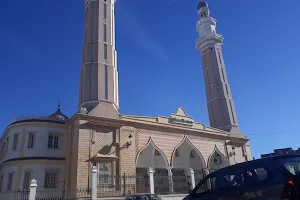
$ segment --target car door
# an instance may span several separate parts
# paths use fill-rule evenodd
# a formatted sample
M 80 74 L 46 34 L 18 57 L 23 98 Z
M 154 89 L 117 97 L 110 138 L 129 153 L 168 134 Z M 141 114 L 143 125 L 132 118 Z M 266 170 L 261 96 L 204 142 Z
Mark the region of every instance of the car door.
M 246 200 L 245 196 L 243 196 L 241 192 L 242 190 L 242 179 L 241 174 L 240 172 L 236 170 L 232 172 L 233 171 L 227 170 L 229 171 L 225 171 L 217 176 L 216 179 L 216 185 L 215 187 L 219 197 L 219 200 Z
M 252 164 L 243 169 L 242 175 L 243 181 L 243 189 L 241 192 L 242 196 L 247 200 L 260 199 L 260 198 L 265 199 L 272 199 L 276 198 L 276 194 L 268 194 L 268 190 L 270 190 L 270 187 L 274 187 L 276 186 L 272 184 L 272 178 L 274 175 L 270 173 L 270 171 L 265 166 L 258 164 Z
M 218 200 L 218 194 L 216 190 L 215 189 L 215 183 L 216 177 L 214 176 L 209 176 L 209 175 L 203 180 L 194 188 L 189 196 L 184 199 L 185 200 Z

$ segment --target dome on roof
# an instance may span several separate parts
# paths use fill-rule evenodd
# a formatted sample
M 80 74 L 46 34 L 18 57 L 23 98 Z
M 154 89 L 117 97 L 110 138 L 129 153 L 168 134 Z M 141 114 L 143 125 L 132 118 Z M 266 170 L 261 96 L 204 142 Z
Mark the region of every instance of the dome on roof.
M 67 121 L 69 118 L 61 112 L 60 108 L 60 104 L 59 103 L 57 111 L 54 113 L 48 116 L 50 119 L 58 120 Z
M 208 4 L 206 2 L 202 1 L 200 2 L 199 2 L 197 6 L 197 10 L 198 10 L 204 7 L 208 7 Z

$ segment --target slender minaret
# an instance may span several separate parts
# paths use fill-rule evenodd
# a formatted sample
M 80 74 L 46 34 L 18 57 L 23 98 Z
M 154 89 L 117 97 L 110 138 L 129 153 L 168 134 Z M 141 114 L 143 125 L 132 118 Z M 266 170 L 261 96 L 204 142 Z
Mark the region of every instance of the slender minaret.
M 117 57 L 115 47 L 115 29 L 114 6 L 115 0 L 85 0 L 85 18 L 84 45 L 82 57 L 82 65 L 80 73 L 79 105 L 80 110 L 86 110 L 89 115 L 113 118 L 117 118 L 119 116 L 118 111 L 119 104 L 118 93 L 118 77 L 116 57 Z
M 223 38 L 221 34 L 216 33 L 216 20 L 210 16 L 210 13 L 207 2 L 200 2 L 197 7 L 200 20 L 197 22 L 196 29 L 199 33 L 199 37 L 196 42 L 196 48 L 200 51 L 202 63 L 203 72 L 205 80 L 207 104 L 210 123 L 210 126 L 216 128 L 230 132 L 229 134 L 237 136 L 243 136 L 240 132 L 238 126 L 238 122 L 235 107 L 227 77 L 223 58 L 222 49 Z

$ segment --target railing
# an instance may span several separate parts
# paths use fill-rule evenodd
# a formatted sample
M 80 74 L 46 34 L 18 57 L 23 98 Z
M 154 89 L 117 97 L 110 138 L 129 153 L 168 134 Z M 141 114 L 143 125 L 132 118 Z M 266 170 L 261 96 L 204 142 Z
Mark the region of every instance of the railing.
M 85 199 L 90 199 L 91 194 L 91 190 L 87 188 L 81 188 L 69 189 L 47 188 L 37 188 L 36 193 L 35 200 L 66 200 Z
M 23 191 L 17 190 L 19 191 L 7 191 L 5 192 L 1 191 L 0 194 L 0 199 L 3 200 L 28 200 L 29 198 L 29 190 Z
M 98 177 L 99 183 L 97 186 L 97 196 L 98 198 L 109 197 L 123 197 L 131 194 L 140 193 L 145 193 L 150 192 L 149 187 L 149 179 L 147 174 L 139 175 L 130 175 L 124 174 L 120 176 L 114 176 L 110 177 L 104 176 L 100 176 Z
M 154 174 L 154 188 L 155 194 L 163 195 L 176 194 L 186 194 L 189 192 L 191 185 L 190 181 L 189 180 L 190 177 L 183 174 L 174 174 L 171 176 L 170 176 L 167 174 Z
M 151 168 L 149 168 L 147 173 L 142 174 L 130 175 L 125 174 L 118 176 L 98 175 L 97 167 L 93 166 L 92 170 L 91 183 L 90 188 L 77 188 L 71 189 L 63 187 L 58 187 L 54 185 L 58 188 L 44 188 L 44 186 L 38 186 L 37 181 L 33 179 L 30 184 L 29 191 L 5 192 L 0 192 L 0 200 L 72 200 L 81 200 L 112 197 L 124 197 L 132 194 L 141 193 L 154 193 L 159 195 L 180 194 L 187 194 L 195 185 L 195 173 L 191 168 L 187 176 L 182 173 L 178 173 L 172 175 L 157 173 Z

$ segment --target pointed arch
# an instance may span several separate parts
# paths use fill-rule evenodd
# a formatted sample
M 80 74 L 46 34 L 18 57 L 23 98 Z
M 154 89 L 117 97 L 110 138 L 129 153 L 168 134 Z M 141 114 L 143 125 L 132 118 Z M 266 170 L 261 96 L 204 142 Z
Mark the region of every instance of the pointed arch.
M 208 159 L 207 166 L 208 169 L 214 170 L 229 166 L 230 164 L 229 160 L 226 157 L 218 148 L 216 144 L 212 153 L 211 153 Z M 212 167 L 213 165 L 212 163 L 216 163 L 215 161 L 218 161 L 219 158 L 220 163 L 214 164 L 214 166 L 215 167 Z M 217 166 L 219 167 L 215 168 Z
M 204 158 L 202 154 L 198 149 L 189 139 L 187 135 L 185 135 L 181 142 L 175 147 L 172 153 L 170 162 L 170 166 L 173 166 L 174 159 L 175 155 L 175 151 L 185 142 L 190 146 L 192 150 L 193 150 L 198 154 L 203 165 L 204 168 L 206 165 L 205 159 Z
M 156 145 L 151 136 L 150 137 L 146 145 L 139 150 L 137 154 L 135 162 L 135 163 L 137 167 L 139 157 L 142 151 L 148 147 L 151 146 L 153 147 L 152 154 L 154 157 L 154 153 L 156 149 L 161 155 L 166 164 L 166 168 L 167 166 L 168 168 L 169 164 L 167 157 L 163 151 Z

